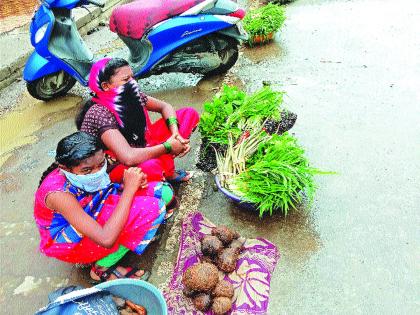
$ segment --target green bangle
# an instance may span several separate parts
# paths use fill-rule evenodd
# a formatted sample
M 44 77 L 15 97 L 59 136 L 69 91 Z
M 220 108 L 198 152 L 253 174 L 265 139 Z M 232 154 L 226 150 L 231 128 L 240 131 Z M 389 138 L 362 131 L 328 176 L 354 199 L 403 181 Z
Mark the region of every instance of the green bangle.
M 172 147 L 170 143 L 166 141 L 163 143 L 162 143 L 165 148 L 167 153 L 170 153 L 172 151 Z
M 166 123 L 168 127 L 172 125 L 176 125 L 174 124 L 178 125 L 178 121 L 176 117 L 169 117 L 166 121 Z

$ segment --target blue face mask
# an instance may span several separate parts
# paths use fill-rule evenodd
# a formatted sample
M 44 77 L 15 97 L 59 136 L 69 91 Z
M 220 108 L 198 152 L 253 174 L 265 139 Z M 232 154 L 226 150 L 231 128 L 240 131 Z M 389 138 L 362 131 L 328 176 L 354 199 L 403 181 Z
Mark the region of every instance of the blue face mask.
M 107 164 L 106 161 L 101 170 L 97 172 L 92 174 L 80 175 L 68 172 L 62 169 L 61 170 L 65 175 L 67 179 L 72 185 L 85 191 L 90 193 L 98 191 L 105 188 L 109 186 L 111 182 L 108 173 L 106 172 L 107 168 Z

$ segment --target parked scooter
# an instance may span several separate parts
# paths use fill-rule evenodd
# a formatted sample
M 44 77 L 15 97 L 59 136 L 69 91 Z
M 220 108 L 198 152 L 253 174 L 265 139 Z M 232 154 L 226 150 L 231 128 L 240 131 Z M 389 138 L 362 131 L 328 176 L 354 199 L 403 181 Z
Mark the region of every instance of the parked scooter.
M 185 72 L 209 75 L 225 72 L 234 65 L 238 57 L 238 47 L 240 40 L 245 40 L 247 36 L 240 23 L 246 13 L 235 2 L 228 0 L 161 0 L 145 1 L 141 0 L 122 5 L 114 9 L 110 18 L 110 29 L 118 35 L 128 48 L 125 58 L 129 61 L 136 78 L 140 78 L 165 72 Z M 77 81 L 86 86 L 91 66 L 100 56 L 95 57 L 82 40 L 70 11 L 76 7 L 91 4 L 104 8 L 101 0 L 41 0 L 41 5 L 34 15 L 30 28 L 31 42 L 35 49 L 25 65 L 24 75 L 29 93 L 34 97 L 41 100 L 48 100 L 65 94 Z

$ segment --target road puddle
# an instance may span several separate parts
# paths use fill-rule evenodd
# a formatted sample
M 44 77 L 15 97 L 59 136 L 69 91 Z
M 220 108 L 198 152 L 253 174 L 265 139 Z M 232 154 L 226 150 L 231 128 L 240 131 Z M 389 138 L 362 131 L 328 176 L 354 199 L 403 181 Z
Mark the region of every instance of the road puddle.
M 78 97 L 69 95 L 59 99 L 47 102 L 37 101 L 27 94 L 25 94 L 17 109 L 7 114 L 0 119 L 0 129 L 2 132 L 2 136 L 0 139 L 0 167 L 6 162 L 8 158 L 12 156 L 14 150 L 25 145 L 33 143 L 37 141 L 36 132 L 48 126 L 69 116 L 72 111 L 77 107 L 76 105 L 80 103 L 82 97 Z
M 277 40 L 273 41 L 263 45 L 257 45 L 253 47 L 248 47 L 243 50 L 244 56 L 254 63 L 266 62 L 276 58 L 280 58 L 284 55 L 284 51 Z

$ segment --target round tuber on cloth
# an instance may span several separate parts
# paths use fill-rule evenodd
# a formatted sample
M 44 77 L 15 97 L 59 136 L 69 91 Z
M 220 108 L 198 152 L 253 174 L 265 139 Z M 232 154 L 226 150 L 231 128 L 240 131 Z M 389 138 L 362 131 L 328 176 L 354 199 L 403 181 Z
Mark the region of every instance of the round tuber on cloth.
M 202 256 L 200 259 L 201 262 L 205 262 L 213 264 L 216 264 L 217 262 L 217 256 L 213 257 L 207 256 Z
M 221 282 L 220 280 L 214 289 L 213 289 L 212 293 L 213 297 L 223 297 L 232 298 L 234 294 L 234 290 L 233 285 L 229 282 L 225 280 L 221 280 Z
M 212 235 L 213 235 L 219 238 L 220 241 L 226 246 L 234 239 L 238 238 L 240 236 L 237 232 L 230 230 L 227 226 L 221 225 L 212 229 Z
M 182 279 L 182 283 L 190 290 L 207 292 L 212 290 L 215 287 L 219 280 L 218 277 L 218 270 L 216 266 L 206 262 L 198 263 L 188 268 L 183 275 Z
M 215 315 L 222 315 L 226 313 L 230 310 L 232 306 L 232 302 L 230 298 L 224 297 L 216 297 L 213 301 L 212 307 L 212 311 L 213 311 Z
M 226 248 L 219 254 L 217 262 L 217 267 L 222 271 L 226 273 L 230 273 L 234 271 L 236 269 L 236 265 L 238 258 L 238 254 L 237 249 L 231 248 Z
M 229 248 L 235 249 L 238 255 L 239 254 L 242 252 L 243 246 L 246 240 L 245 238 L 241 237 L 239 238 L 234 240 L 230 243 Z
M 219 252 L 223 249 L 223 244 L 216 236 L 208 235 L 201 240 L 201 250 L 203 254 L 204 255 L 213 257 L 217 256 Z
M 184 287 L 183 292 L 184 295 L 188 297 L 193 297 L 198 294 L 198 292 L 190 289 L 186 287 Z
M 201 311 L 206 311 L 210 308 L 212 303 L 210 295 L 205 293 L 200 293 L 193 299 L 193 303 L 196 308 Z

